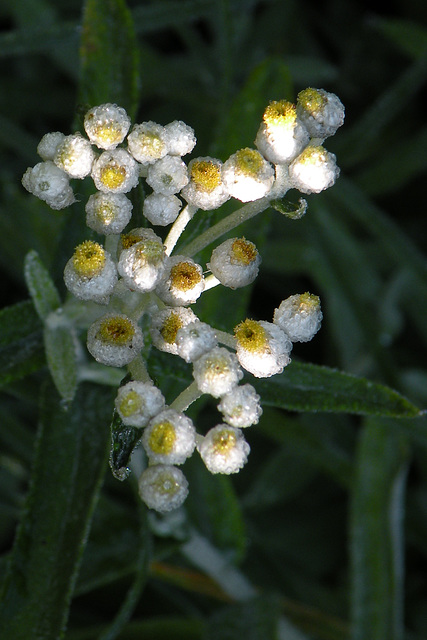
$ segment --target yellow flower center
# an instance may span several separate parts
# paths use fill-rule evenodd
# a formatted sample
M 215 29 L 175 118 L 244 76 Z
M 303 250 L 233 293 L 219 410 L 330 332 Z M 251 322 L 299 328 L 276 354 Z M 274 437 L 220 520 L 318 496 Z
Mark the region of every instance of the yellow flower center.
M 101 170 L 100 177 L 101 182 L 109 189 L 113 190 L 117 189 L 121 187 L 126 178 L 126 171 L 125 167 L 114 164 L 108 164 Z
M 231 250 L 232 254 L 231 258 L 231 262 L 234 264 L 249 265 L 257 258 L 258 252 L 255 246 L 252 242 L 248 241 L 244 238 L 238 238 L 232 243 Z
M 180 485 L 168 471 L 166 471 L 158 476 L 153 484 L 157 492 L 158 492 L 162 495 L 168 495 L 172 497 L 176 494 L 180 487 Z
M 108 225 L 115 220 L 116 209 L 113 205 L 104 203 L 104 204 L 98 206 L 95 212 L 97 217 L 103 224 Z
M 89 278 L 99 275 L 102 271 L 106 262 L 105 251 L 101 245 L 93 241 L 88 240 L 77 246 L 73 255 L 73 265 L 76 272 L 79 276 Z
M 317 165 L 323 164 L 326 160 L 326 150 L 321 146 L 307 146 L 303 151 L 298 157 L 296 161 L 299 164 L 306 166 Z
M 239 150 L 235 153 L 236 161 L 236 171 L 250 177 L 257 178 L 263 167 L 265 161 L 261 154 L 257 151 L 249 148 Z
M 234 333 L 238 343 L 243 349 L 255 353 L 260 353 L 265 352 L 268 347 L 268 343 L 265 329 L 261 326 L 259 322 L 249 319 L 247 319 L 239 324 L 234 328 Z
M 316 115 L 324 106 L 327 100 L 317 89 L 310 88 L 306 88 L 298 94 L 298 97 L 297 97 L 299 105 L 304 108 L 304 110 L 313 115 Z
M 221 184 L 221 172 L 220 167 L 209 161 L 202 160 L 194 163 L 191 168 L 191 178 L 198 189 L 210 193 Z
M 171 287 L 179 291 L 186 292 L 193 289 L 201 281 L 202 277 L 195 264 L 183 262 L 172 267 L 170 274 Z
M 100 123 L 96 125 L 93 129 L 92 137 L 96 139 L 100 142 L 105 145 L 110 145 L 121 142 L 123 138 L 122 130 L 118 123 L 112 121 L 110 122 Z
M 227 455 L 236 445 L 237 440 L 236 436 L 234 432 L 227 429 L 223 429 L 214 434 L 212 440 L 214 449 L 216 454 L 223 455 Z
M 165 320 L 163 325 L 160 330 L 160 334 L 166 343 L 172 344 L 176 342 L 176 336 L 179 329 L 183 326 L 180 318 L 177 313 L 171 313 Z
M 164 249 L 163 244 L 154 240 L 140 240 L 140 244 L 135 247 L 135 259 L 140 266 L 147 264 L 154 264 L 159 263 L 163 259 L 164 253 Z
M 176 432 L 174 426 L 170 422 L 166 421 L 156 424 L 152 430 L 149 439 L 149 448 L 156 454 L 160 454 L 167 455 L 171 453 L 173 449 L 176 438 Z
M 120 346 L 125 346 L 131 343 L 135 333 L 133 325 L 129 319 L 124 317 L 117 316 L 115 317 L 106 318 L 101 324 L 96 337 L 108 344 Z
M 299 310 L 302 312 L 309 312 L 319 308 L 320 304 L 320 298 L 317 296 L 308 292 L 305 292 L 299 296 Z
M 285 100 L 279 101 L 272 101 L 265 110 L 263 115 L 263 119 L 268 129 L 279 126 L 289 128 L 293 127 L 296 121 L 296 108 L 294 104 Z
M 133 389 L 122 398 L 119 406 L 121 414 L 125 417 L 129 417 L 139 412 L 142 407 L 143 403 L 141 396 Z
M 129 232 L 129 233 L 121 235 L 120 242 L 123 250 L 128 249 L 135 244 L 139 242 L 142 240 L 141 236 L 136 234 L 132 232 Z

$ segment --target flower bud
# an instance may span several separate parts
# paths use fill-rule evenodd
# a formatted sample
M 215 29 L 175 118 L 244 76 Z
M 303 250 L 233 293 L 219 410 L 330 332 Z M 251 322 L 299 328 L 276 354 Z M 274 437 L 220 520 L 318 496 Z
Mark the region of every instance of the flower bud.
M 116 148 L 124 139 L 130 127 L 130 119 L 125 110 L 115 104 L 108 103 L 94 107 L 87 112 L 84 119 L 84 127 L 87 135 L 91 143 L 102 149 L 108 150 Z
M 335 155 L 327 151 L 321 146 L 314 147 L 309 146 L 289 165 L 289 177 L 293 188 L 297 189 L 303 193 L 318 193 L 332 186 L 335 182 L 339 175 L 340 171 L 336 164 L 336 159 Z
M 100 234 L 109 235 L 121 233 L 131 219 L 132 213 L 132 203 L 123 193 L 104 193 L 99 191 L 90 196 L 85 208 L 86 212 L 86 223 L 88 227 Z
M 159 124 L 152 121 L 149 121 L 134 125 L 127 139 L 129 151 L 136 160 L 144 165 L 152 164 L 162 158 L 168 153 L 167 138 L 165 128 Z
M 208 324 L 198 321 L 194 321 L 178 329 L 176 336 L 177 354 L 187 362 L 193 362 L 203 355 L 217 346 L 218 342 L 215 330 Z
M 260 405 L 260 397 L 249 383 L 244 385 L 235 387 L 228 393 L 224 395 L 218 405 L 218 409 L 223 415 L 225 422 L 237 428 L 244 428 L 258 423 L 260 417 L 262 413 L 262 409 Z
M 88 331 L 87 340 L 87 347 L 92 356 L 100 363 L 110 366 L 121 367 L 130 363 L 138 354 L 143 345 L 143 336 L 140 328 L 129 318 L 123 314 L 118 314 L 110 313 L 100 318 L 92 324 Z
M 237 357 L 242 367 L 258 378 L 269 377 L 283 371 L 284 367 L 288 365 L 291 361 L 289 355 L 292 349 L 292 343 L 287 334 L 274 324 L 263 321 L 258 321 L 247 319 L 235 327 L 234 331 L 237 342 Z
M 169 465 L 155 465 L 147 468 L 140 477 L 138 484 L 140 497 L 148 507 L 162 513 L 170 511 L 180 507 L 185 500 L 188 494 L 188 483 L 182 471 L 176 467 Z
M 193 365 L 193 376 L 200 391 L 211 395 L 214 397 L 219 397 L 229 392 L 239 381 L 243 377 L 243 373 L 238 363 L 237 356 L 223 347 L 215 347 L 212 350 L 198 358 Z
M 322 89 L 307 88 L 298 94 L 297 103 L 297 110 L 298 118 L 302 121 L 312 138 L 319 138 L 324 139 L 335 134 L 336 130 L 344 123 L 345 110 L 343 105 L 337 96 Z
M 220 424 L 210 430 L 203 439 L 201 443 L 197 448 L 204 463 L 209 471 L 214 474 L 229 474 L 236 473 L 243 467 L 246 462 L 250 451 L 250 447 L 240 430 L 225 424 Z
M 150 228 L 135 230 L 139 233 L 134 237 L 137 241 L 130 246 L 122 250 L 117 267 L 119 273 L 123 278 L 124 282 L 130 289 L 144 292 L 153 291 L 162 277 L 164 270 L 165 253 L 162 240 Z M 125 238 L 132 236 L 133 231 L 123 237 Z
M 256 146 L 266 159 L 275 164 L 280 164 L 287 163 L 296 157 L 309 142 L 309 135 L 305 127 L 298 119 L 295 105 L 282 99 L 282 101 L 271 101 L 263 115 L 263 120 L 258 131 L 255 142 Z
M 306 293 L 293 295 L 282 301 L 280 305 L 274 312 L 273 322 L 287 333 L 292 342 L 306 342 L 312 339 L 319 329 L 321 324 L 322 316 L 319 297 L 307 292 Z
M 225 241 L 213 250 L 210 261 L 207 265 L 216 278 L 225 286 L 235 289 L 245 286 L 253 282 L 256 278 L 258 274 L 261 258 L 254 244 L 244 238 L 233 238 Z
M 182 121 L 175 120 L 164 127 L 166 134 L 167 146 L 169 155 L 184 156 L 192 151 L 196 143 L 196 137 L 193 129 Z
M 159 350 L 177 355 L 178 353 L 177 338 L 178 330 L 190 323 L 198 321 L 197 317 L 191 309 L 182 307 L 162 309 L 156 313 L 152 314 L 150 332 L 153 343 Z
M 88 240 L 77 246 L 72 257 L 67 263 L 64 270 L 64 280 L 66 285 L 70 292 L 78 298 L 84 300 L 92 300 L 100 304 L 108 304 L 110 295 L 113 291 L 118 279 L 116 267 L 109 253 L 104 250 L 102 246 L 95 242 Z
M 167 259 L 166 263 L 165 272 L 162 279 L 156 288 L 156 292 L 164 303 L 174 306 L 184 306 L 194 303 L 200 296 L 204 289 L 205 285 L 202 267 L 189 258 L 177 255 Z
M 47 203 L 53 210 L 59 210 L 67 207 L 75 202 L 74 194 L 69 183 L 69 178 L 67 174 L 56 166 L 52 161 L 45 161 L 37 164 L 33 167 L 28 168 L 22 178 L 22 184 L 26 190 Z
M 59 144 L 56 150 L 54 158 L 54 162 L 57 166 L 68 174 L 72 178 L 82 179 L 90 174 L 95 157 L 95 154 L 89 141 L 84 138 L 79 132 L 65 137 Z
M 154 225 L 165 226 L 174 222 L 179 214 L 182 204 L 178 197 L 174 195 L 163 195 L 159 193 L 153 193 L 146 197 L 143 204 L 143 215 Z
M 211 210 L 219 207 L 231 197 L 223 182 L 221 173 L 222 161 L 209 157 L 200 157 L 190 161 L 188 168 L 190 179 L 189 183 L 182 189 L 181 194 L 188 203 L 203 210 Z
M 44 135 L 41 140 L 37 148 L 37 152 L 44 161 L 53 161 L 57 149 L 60 143 L 65 139 L 65 135 L 60 132 L 51 132 Z
M 144 431 L 142 438 L 142 443 L 151 464 L 174 464 L 178 465 L 183 464 L 188 457 L 193 453 L 195 446 L 195 440 L 196 432 L 192 421 L 185 414 L 177 412 L 171 409 L 166 409 L 154 417 Z
M 224 164 L 222 168 L 222 179 L 227 189 L 231 196 L 243 202 L 253 201 L 261 198 L 267 195 L 273 185 L 275 174 L 273 167 L 257 150 L 246 148 L 238 151 L 231 156 Z
M 153 188 L 153 192 L 168 196 L 178 193 L 188 182 L 187 167 L 180 157 L 176 156 L 166 156 L 148 167 L 146 183 Z
M 163 410 L 165 405 L 165 400 L 160 390 L 151 383 L 145 383 L 137 381 L 131 381 L 119 388 L 115 402 L 116 409 L 123 423 L 128 426 L 143 427 L 148 424 L 149 420 Z

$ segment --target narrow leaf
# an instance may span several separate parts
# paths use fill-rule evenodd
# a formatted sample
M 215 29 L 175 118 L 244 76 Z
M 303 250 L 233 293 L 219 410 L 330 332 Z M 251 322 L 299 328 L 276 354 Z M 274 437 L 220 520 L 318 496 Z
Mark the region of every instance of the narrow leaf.
M 61 302 L 59 294 L 47 270 L 43 264 L 37 252 L 33 250 L 26 255 L 24 263 L 24 273 L 26 282 L 36 310 L 41 319 L 45 320 L 48 314 L 54 311 L 60 306 Z
M 364 415 L 373 415 L 389 417 L 414 417 L 422 415 L 422 411 L 396 391 L 377 383 L 330 368 L 312 364 L 300 363 L 294 361 L 284 370 L 283 374 L 271 378 L 267 380 L 256 380 L 252 383 L 261 395 L 264 404 L 283 408 L 294 411 L 308 411 L 343 412 Z
M 58 312 L 50 314 L 47 319 L 44 331 L 44 339 L 47 361 L 50 373 L 57 389 L 64 401 L 67 403 L 73 399 L 77 386 L 76 339 L 73 332 L 73 329 L 64 319 L 60 309 Z
M 43 367 L 44 363 L 44 356 L 41 324 L 38 316 L 31 301 L 27 301 L 6 308 L 0 311 L 0 384 L 6 384 L 29 374 Z
M 306 213 L 307 209 L 307 201 L 301 197 L 298 202 L 299 203 L 294 203 L 285 198 L 273 200 L 270 202 L 272 208 L 286 216 L 292 219 L 299 219 Z
M 132 18 L 124 0 L 87 0 L 85 5 L 82 29 L 81 54 L 81 67 L 82 71 L 80 91 L 80 102 L 84 105 L 93 106 L 109 102 L 114 102 L 125 108 L 131 117 L 135 115 L 138 99 L 139 88 L 138 65 L 138 50 L 136 42 Z
M 70 601 L 85 540 L 87 536 L 93 510 L 107 462 L 109 438 L 108 423 L 112 400 L 106 388 L 82 384 L 70 411 L 65 411 L 59 396 L 51 385 L 47 385 L 42 396 L 40 429 L 31 483 L 23 517 L 20 524 L 0 599 L 0 627 L 6 638 L 35 638 L 45 640 L 63 637 Z
M 408 452 L 404 439 L 396 435 L 386 424 L 370 420 L 362 432 L 356 462 L 356 474 L 351 506 L 351 518 L 352 604 L 352 640 L 403 640 L 403 524 L 404 497 Z
M 130 469 L 128 465 L 131 454 L 142 434 L 142 428 L 128 426 L 124 425 L 118 413 L 114 410 L 113 419 L 111 425 L 111 440 L 110 467 L 112 472 L 116 479 L 120 480 L 124 480 L 130 475 Z

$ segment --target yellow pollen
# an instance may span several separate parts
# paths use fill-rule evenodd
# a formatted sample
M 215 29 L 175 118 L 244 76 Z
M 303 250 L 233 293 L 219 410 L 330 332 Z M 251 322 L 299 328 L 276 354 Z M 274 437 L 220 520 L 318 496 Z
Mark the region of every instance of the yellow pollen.
M 321 146 L 312 147 L 314 146 L 307 146 L 303 151 L 298 157 L 296 161 L 300 164 L 307 166 L 314 165 L 318 165 L 324 163 L 326 160 L 325 149 Z
M 216 453 L 221 455 L 225 455 L 231 451 L 236 445 L 237 439 L 235 433 L 226 429 L 224 429 L 214 434 L 213 439 L 213 447 Z
M 132 390 L 125 395 L 122 399 L 120 403 L 120 412 L 124 417 L 128 417 L 133 415 L 141 409 L 143 402 L 141 397 L 136 391 Z
M 115 217 L 116 208 L 113 205 L 103 204 L 96 209 L 96 215 L 98 219 L 102 221 L 105 225 L 109 225 L 113 221 Z
M 159 454 L 167 455 L 171 453 L 173 449 L 176 438 L 176 434 L 174 426 L 170 422 L 166 421 L 156 424 L 152 430 L 149 439 L 149 447 L 154 453 Z
M 293 127 L 296 121 L 296 108 L 294 104 L 285 100 L 279 101 L 272 101 L 265 110 L 263 115 L 263 119 L 268 129 L 269 128 L 278 126 Z
M 106 261 L 104 248 L 100 244 L 88 240 L 77 246 L 73 255 L 73 265 L 77 274 L 82 277 L 91 278 L 100 274 L 104 267 Z
M 128 249 L 135 244 L 139 242 L 142 240 L 141 236 L 131 232 L 129 232 L 129 233 L 121 235 L 120 242 L 123 250 Z
M 212 162 L 202 160 L 193 164 L 191 170 L 191 178 L 198 189 L 210 193 L 221 184 L 221 169 Z
M 243 265 L 249 265 L 257 258 L 258 252 L 255 246 L 252 242 L 248 241 L 244 238 L 238 238 L 233 242 L 231 247 L 232 253 L 231 262 Z
M 124 167 L 113 164 L 109 164 L 104 167 L 101 171 L 100 179 L 104 186 L 112 190 L 117 189 L 121 187 L 126 178 L 126 170 Z
M 120 127 L 117 123 L 112 121 L 113 122 L 101 123 L 94 127 L 93 132 L 93 137 L 105 144 L 110 145 L 116 143 L 121 142 L 122 138 L 122 131 Z
M 164 248 L 162 244 L 156 241 L 150 240 L 140 240 L 140 244 L 135 248 L 135 259 L 141 266 L 148 263 L 155 264 L 161 261 L 164 255 Z
M 245 148 L 235 152 L 236 162 L 236 168 L 237 172 L 252 177 L 257 178 L 265 162 L 262 156 L 258 151 L 249 148 Z
M 187 262 L 182 262 L 172 267 L 170 274 L 171 286 L 176 290 L 185 292 L 192 289 L 201 281 L 202 277 L 196 266 Z
M 177 313 L 171 313 L 166 319 L 163 325 L 160 330 L 160 334 L 166 343 L 172 344 L 176 342 L 176 336 L 179 329 L 183 326 L 180 318 Z
M 167 495 L 172 496 L 179 490 L 179 484 L 173 477 L 169 472 L 165 472 L 158 477 L 153 485 L 158 492 L 163 495 Z
M 259 322 L 249 319 L 247 319 L 239 324 L 234 328 L 234 333 L 238 343 L 243 349 L 255 353 L 264 353 L 268 347 L 268 343 L 265 330 Z
M 316 89 L 311 88 L 307 88 L 300 92 L 297 97 L 298 103 L 304 110 L 313 115 L 315 115 L 326 105 L 327 99 Z
M 108 344 L 120 346 L 126 346 L 131 342 L 134 336 L 134 328 L 131 321 L 127 318 L 125 318 L 118 316 L 120 317 L 111 317 L 104 320 L 101 324 L 97 334 L 97 338 Z
M 320 298 L 317 296 L 308 292 L 304 292 L 306 293 L 300 295 L 299 300 L 299 307 L 300 311 L 306 311 L 308 312 L 317 308 L 320 306 Z

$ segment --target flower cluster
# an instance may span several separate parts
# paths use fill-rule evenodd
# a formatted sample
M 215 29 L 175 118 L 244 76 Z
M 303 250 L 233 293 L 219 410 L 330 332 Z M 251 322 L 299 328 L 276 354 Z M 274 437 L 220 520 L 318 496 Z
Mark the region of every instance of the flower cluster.
M 197 450 L 210 473 L 236 474 L 246 462 L 250 449 L 242 430 L 257 423 L 262 412 L 260 398 L 251 384 L 241 382 L 245 371 L 260 379 L 280 373 L 289 363 L 293 343 L 310 340 L 319 329 L 322 317 L 319 298 L 309 293 L 293 295 L 282 301 L 270 322 L 247 318 L 237 325 L 232 336 L 201 321 L 190 307 L 205 292 L 218 284 L 235 290 L 254 282 L 262 260 L 254 243 L 243 237 L 230 237 L 214 248 L 205 268 L 192 257 L 219 237 L 266 208 L 293 187 L 304 193 L 317 193 L 333 185 L 339 173 L 334 156 L 321 145 L 344 121 L 344 107 L 334 94 L 310 88 L 301 92 L 295 105 L 284 100 L 271 102 L 266 109 L 255 140 L 255 148 L 239 149 L 224 162 L 214 157 L 195 157 L 187 165 L 181 157 L 191 153 L 197 141 L 192 128 L 179 120 L 163 126 L 151 121 L 133 125 L 124 109 L 112 103 L 91 108 L 84 117 L 85 138 L 80 132 L 67 136 L 57 132 L 45 134 L 37 149 L 43 161 L 25 172 L 22 181 L 25 188 L 58 211 L 76 202 L 70 180 L 92 177 L 96 191 L 86 202 L 86 224 L 94 233 L 105 237 L 104 243 L 89 239 L 78 245 L 65 267 L 64 278 L 68 290 L 82 302 L 91 301 L 99 305 L 99 316 L 87 331 L 87 349 L 98 363 L 114 367 L 128 367 L 129 374 L 117 393 L 115 410 L 123 426 L 141 430 L 147 465 L 139 480 L 140 494 L 147 506 L 163 513 L 181 506 L 188 492 L 188 483 L 179 466 Z M 160 389 L 152 382 L 140 351 L 149 339 L 153 347 L 181 358 L 193 366 L 193 383 L 168 406 Z M 213 226 L 178 254 L 173 252 L 179 238 L 197 210 L 215 210 L 232 197 L 246 204 L 222 221 L 221 234 Z M 203 393 L 217 399 L 222 422 L 201 436 L 185 411 Z M 132 191 L 143 178 L 152 191 L 142 203 L 147 226 L 132 228 Z M 164 240 L 147 223 L 162 227 L 172 225 Z M 141 318 L 149 319 L 149 337 L 142 334 Z

